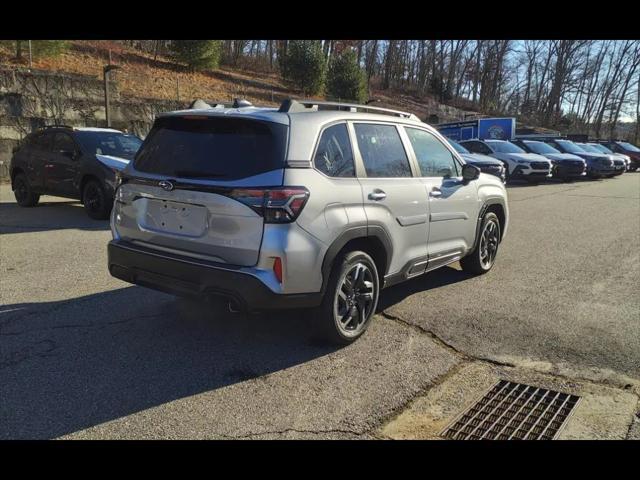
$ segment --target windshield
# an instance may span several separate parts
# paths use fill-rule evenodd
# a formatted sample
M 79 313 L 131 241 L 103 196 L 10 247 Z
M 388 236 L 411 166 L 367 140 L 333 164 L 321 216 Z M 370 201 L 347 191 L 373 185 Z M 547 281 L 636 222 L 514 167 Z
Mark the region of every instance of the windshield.
M 640 152 L 640 149 L 637 147 L 627 142 L 619 142 L 619 145 L 623 147 L 626 150 L 634 152 Z
M 544 155 L 545 154 L 552 154 L 561 153 L 557 149 L 543 142 L 535 141 L 524 141 L 527 147 L 531 149 L 531 151 L 535 153 Z
M 599 152 L 608 154 L 612 154 L 613 152 L 605 146 L 601 144 L 588 144 L 593 148 L 594 148 L 599 151 Z
M 249 177 L 284 167 L 288 127 L 278 123 L 239 118 L 223 118 L 215 116 L 203 116 L 179 117 L 171 116 L 158 118 L 135 159 L 135 168 L 140 171 L 174 177 L 230 180 Z
M 450 144 L 458 153 L 465 154 L 470 154 L 470 151 L 458 143 L 452 140 L 448 140 Z
M 130 160 L 134 157 L 143 142 L 134 135 L 130 135 L 117 132 L 81 131 L 76 131 L 74 135 L 85 151 L 91 154 L 106 155 L 118 157 Z
M 494 152 L 501 153 L 527 153 L 523 149 L 509 142 L 503 141 L 487 141 L 486 143 L 492 148 Z
M 556 140 L 557 143 L 566 151 L 570 153 L 585 153 L 585 150 L 584 150 L 573 142 L 565 140 Z
M 603 153 L 596 148 L 590 145 L 582 143 L 578 144 L 580 148 L 582 148 L 584 151 L 592 153 Z

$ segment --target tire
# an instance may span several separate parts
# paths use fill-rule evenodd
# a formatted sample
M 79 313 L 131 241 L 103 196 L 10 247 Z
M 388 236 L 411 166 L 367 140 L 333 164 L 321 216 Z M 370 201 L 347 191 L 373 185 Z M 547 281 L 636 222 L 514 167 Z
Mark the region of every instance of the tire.
M 319 336 L 322 341 L 334 345 L 347 345 L 358 339 L 367 329 L 376 310 L 380 289 L 378 272 L 374 260 L 366 253 L 359 250 L 346 253 L 336 260 L 330 275 L 322 303 L 314 312 L 314 318 Z
M 32 207 L 38 204 L 40 195 L 34 193 L 25 174 L 20 173 L 13 179 L 13 187 L 14 195 L 19 206 L 24 207 Z
M 477 245 L 474 251 L 460 260 L 461 267 L 465 272 L 477 275 L 484 274 L 491 270 L 495 262 L 500 242 L 500 223 L 498 218 L 494 212 L 487 212 L 483 218 L 480 230 L 480 237 Z M 488 260 L 486 255 L 489 255 Z
M 90 218 L 98 220 L 104 220 L 109 218 L 113 202 L 106 193 L 101 183 L 96 180 L 88 180 L 83 188 L 82 199 L 86 213 Z

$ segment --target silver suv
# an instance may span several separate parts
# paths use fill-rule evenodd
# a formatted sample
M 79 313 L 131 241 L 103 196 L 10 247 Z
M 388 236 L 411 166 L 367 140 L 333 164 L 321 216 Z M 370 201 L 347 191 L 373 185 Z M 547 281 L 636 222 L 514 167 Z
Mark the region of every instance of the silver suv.
M 459 260 L 464 270 L 478 275 L 491 269 L 508 224 L 507 194 L 500 179 L 467 164 L 437 131 L 411 114 L 367 106 L 287 99 L 279 108 L 259 108 L 241 103 L 167 113 L 159 116 L 135 158 L 122 173 L 111 218 L 113 240 L 108 244 L 109 270 L 118 279 L 174 294 L 198 296 L 221 295 L 230 299 L 232 308 L 253 311 L 287 308 L 311 308 L 317 325 L 328 340 L 340 343 L 352 342 L 365 331 L 376 309 L 381 289 Z

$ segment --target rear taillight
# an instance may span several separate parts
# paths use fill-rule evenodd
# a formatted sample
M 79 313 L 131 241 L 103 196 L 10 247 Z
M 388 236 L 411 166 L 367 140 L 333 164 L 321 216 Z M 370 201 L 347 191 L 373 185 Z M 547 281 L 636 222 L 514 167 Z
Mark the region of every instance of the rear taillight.
M 289 223 L 294 221 L 299 215 L 307 201 L 309 196 L 309 191 L 303 187 L 280 187 L 278 188 L 262 189 L 255 188 L 235 189 L 230 192 L 229 196 L 247 205 L 264 218 L 265 223 Z

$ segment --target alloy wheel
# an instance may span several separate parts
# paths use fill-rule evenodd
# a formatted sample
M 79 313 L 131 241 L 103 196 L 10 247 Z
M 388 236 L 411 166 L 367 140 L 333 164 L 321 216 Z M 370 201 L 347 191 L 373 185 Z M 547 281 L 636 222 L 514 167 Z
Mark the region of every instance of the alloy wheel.
M 483 268 L 487 270 L 491 267 L 495 260 L 497 252 L 499 240 L 499 231 L 497 223 L 491 220 L 486 223 L 482 233 L 480 244 L 480 262 Z
M 338 286 L 334 301 L 334 319 L 339 330 L 346 336 L 352 337 L 358 335 L 365 327 L 367 322 L 373 313 L 377 292 L 374 275 L 370 268 L 363 263 L 357 263 L 349 268 L 343 276 Z

